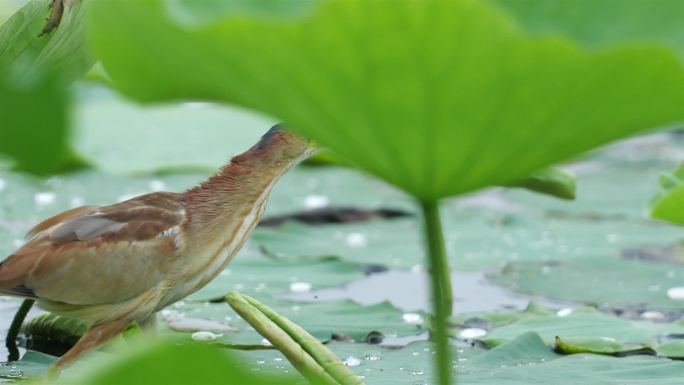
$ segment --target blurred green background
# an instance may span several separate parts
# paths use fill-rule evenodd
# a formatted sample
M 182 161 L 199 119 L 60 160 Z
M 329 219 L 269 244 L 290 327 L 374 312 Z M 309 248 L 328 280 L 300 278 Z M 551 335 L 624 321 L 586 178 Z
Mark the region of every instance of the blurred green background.
M 496 383 L 525 384 L 540 378 L 556 378 L 559 385 L 583 380 L 598 384 L 623 384 L 638 380 L 677 385 L 684 374 L 684 305 L 684 234 L 680 227 L 648 219 L 649 201 L 657 194 L 659 174 L 675 169 L 684 160 L 684 138 L 671 118 L 684 114 L 681 82 L 662 85 L 669 93 L 665 104 L 655 95 L 647 117 L 640 116 L 638 104 L 624 114 L 630 128 L 594 141 L 592 145 L 665 122 L 667 127 L 565 161 L 558 166 L 577 175 L 577 200 L 568 202 L 518 189 L 489 188 L 441 201 L 447 250 L 453 270 L 455 318 L 450 323 L 460 383 Z M 151 191 L 182 191 L 204 179 L 231 157 L 248 148 L 282 116 L 280 108 L 314 133 L 328 128 L 314 122 L 363 121 L 370 109 L 307 117 L 299 104 L 271 104 L 259 99 L 273 89 L 266 66 L 224 89 L 226 78 L 209 85 L 214 64 L 257 65 L 214 56 L 214 46 L 193 46 L 192 41 L 164 41 L 165 35 L 134 36 L 166 20 L 113 18 L 99 26 L 100 41 L 93 43 L 106 60 L 104 68 L 87 52 L 79 14 L 66 14 L 64 24 L 47 40 L 35 43 L 47 12 L 47 1 L 33 1 L 24 10 L 26 15 L 0 31 L 0 152 L 4 153 L 0 174 L 0 249 L 6 256 L 23 243 L 23 234 L 41 218 L 86 203 L 109 204 Z M 278 351 L 262 350 L 226 353 L 191 344 L 202 335 L 213 343 L 263 345 L 262 338 L 224 303 L 207 302 L 234 289 L 253 295 L 328 344 L 368 384 L 435 384 L 430 361 L 434 352 L 426 341 L 428 326 L 427 277 L 420 231 L 420 215 L 412 197 L 371 174 L 376 174 L 416 194 L 430 196 L 463 191 L 460 186 L 430 191 L 409 186 L 411 171 L 424 178 L 419 167 L 403 173 L 396 163 L 417 156 L 429 166 L 429 151 L 390 151 L 379 145 L 385 136 L 368 134 L 379 151 L 364 158 L 358 149 L 341 153 L 359 164 L 386 164 L 367 173 L 352 168 L 300 166 L 288 173 L 276 187 L 265 215 L 266 219 L 321 210 L 357 209 L 364 213 L 351 222 L 310 224 L 289 220 L 278 226 L 260 226 L 236 260 L 207 287 L 161 313 L 161 334 L 189 349 L 116 347 L 93 354 L 63 374 L 63 383 L 125 383 L 164 382 L 243 383 L 248 379 L 226 382 L 234 367 L 254 374 L 297 375 Z M 503 15 L 519 22 L 529 34 L 563 33 L 592 54 L 601 47 L 625 46 L 632 41 L 659 41 L 657 56 L 682 58 L 684 11 L 679 3 L 662 0 L 659 7 L 644 7 L 644 1 L 605 1 L 591 8 L 586 1 L 558 12 L 549 2 L 510 1 Z M 222 13 L 237 12 L 267 20 L 274 15 L 296 18 L 310 3 L 258 2 L 227 2 L 235 8 L 220 8 L 220 2 L 167 1 L 172 17 L 188 35 L 217 32 L 200 26 L 221 20 Z M 55 342 L 54 329 L 46 328 L 19 362 L 0 367 L 2 381 L 41 375 L 67 342 Z M 191 59 L 211 64 L 184 77 L 175 64 L 146 59 L 145 39 L 155 39 L 199 55 Z M 499 144 L 480 151 L 472 147 L 458 162 L 484 167 L 472 172 L 470 188 L 480 187 L 483 176 L 506 176 L 506 170 L 492 165 L 516 162 L 499 156 Z M 550 140 L 524 144 L 523 148 L 547 160 L 560 160 L 588 146 L 584 143 L 557 155 Z M 0 305 L 3 335 L 19 302 L 2 297 Z M 28 1 L 0 0 L 0 23 L 7 20 Z M 180 87 L 167 94 L 147 68 L 157 67 Z M 579 112 L 588 125 L 576 128 L 589 137 L 591 124 L 614 121 L 612 114 L 596 117 Z M 678 72 L 664 63 L 661 81 L 681 80 L 681 59 Z M 388 208 L 407 214 L 397 219 L 380 218 L 372 213 Z M 548 349 L 558 335 L 569 346 L 562 356 Z M 354 135 L 342 139 L 323 132 L 324 143 L 354 143 Z M 412 140 L 409 131 L 403 131 L 388 147 Z M 115 69 L 119 90 L 111 86 L 106 64 Z M 162 103 L 140 104 L 132 98 L 163 99 Z M 125 15 L 127 5 L 121 1 L 111 6 Z M 184 82 L 206 86 L 200 90 L 184 89 Z M 447 141 L 439 153 L 452 157 Z M 216 96 L 217 102 L 208 102 L 203 92 Z M 93 18 L 106 16 L 103 4 Z M 277 91 L 282 98 L 294 97 L 289 91 Z M 631 357 L 613 357 L 636 351 L 642 353 Z M 241 107 L 219 103 L 226 100 L 247 106 Z M 447 164 L 440 172 L 447 174 L 455 164 Z M 335 57 L 332 52 L 316 51 L 317 55 Z M 600 24 L 610 18 L 612 29 Z M 472 136 L 475 144 L 484 134 Z M 112 41 L 111 51 L 101 52 Z

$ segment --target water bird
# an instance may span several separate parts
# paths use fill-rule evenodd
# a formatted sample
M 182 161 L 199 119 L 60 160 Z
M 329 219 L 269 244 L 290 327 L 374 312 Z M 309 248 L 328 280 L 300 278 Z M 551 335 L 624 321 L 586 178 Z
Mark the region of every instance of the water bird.
M 249 150 L 233 158 L 214 175 L 197 186 L 182 193 L 158 192 L 143 195 L 108 206 L 87 205 L 62 212 L 39 223 L 27 233 L 27 243 L 0 263 L 0 294 L 34 299 L 44 310 L 83 321 L 89 328 L 76 344 L 56 362 L 56 369 L 69 364 L 86 351 L 102 345 L 125 330 L 135 321 L 143 328 L 156 327 L 156 313 L 203 287 L 221 272 L 243 245 L 263 214 L 270 193 L 274 185 L 285 172 L 315 151 L 314 144 L 278 125 L 270 130 Z

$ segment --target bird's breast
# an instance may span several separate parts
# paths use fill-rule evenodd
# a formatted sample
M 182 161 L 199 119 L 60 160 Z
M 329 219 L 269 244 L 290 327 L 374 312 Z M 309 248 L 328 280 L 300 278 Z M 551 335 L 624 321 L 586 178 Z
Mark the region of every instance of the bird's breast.
M 198 248 L 188 247 L 185 258 L 179 258 L 180 264 L 171 280 L 170 293 L 160 305 L 160 309 L 189 295 L 203 287 L 216 277 L 227 265 L 242 247 L 259 221 L 265 209 L 268 196 L 267 191 L 247 212 L 239 221 L 233 220 L 233 226 L 227 225 L 221 236 L 210 242 L 205 243 L 204 246 Z

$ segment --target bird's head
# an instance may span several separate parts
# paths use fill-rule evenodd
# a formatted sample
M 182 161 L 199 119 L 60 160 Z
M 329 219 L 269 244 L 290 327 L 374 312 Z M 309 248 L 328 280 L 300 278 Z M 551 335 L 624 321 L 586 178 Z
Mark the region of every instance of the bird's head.
M 260 138 L 260 140 L 250 149 L 233 160 L 243 163 L 262 168 L 281 168 L 288 169 L 315 152 L 318 146 L 312 141 L 296 134 L 287 129 L 281 123 L 274 126 Z

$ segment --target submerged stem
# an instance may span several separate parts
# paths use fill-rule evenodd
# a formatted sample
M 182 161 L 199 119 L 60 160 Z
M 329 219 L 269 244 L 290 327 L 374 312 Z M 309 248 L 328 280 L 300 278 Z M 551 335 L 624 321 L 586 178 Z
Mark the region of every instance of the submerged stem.
M 452 309 L 452 291 L 449 267 L 446 252 L 439 211 L 438 201 L 421 201 L 424 221 L 425 241 L 428 247 L 428 256 L 432 299 L 433 325 L 433 337 L 436 350 L 435 363 L 439 385 L 451 385 L 451 352 L 449 344 L 448 327 L 448 322 Z
M 19 358 L 19 352 L 16 344 L 16 340 L 23 322 L 35 301 L 31 299 L 25 299 L 16 313 L 6 336 L 6 346 L 9 352 L 8 361 L 17 361 Z

